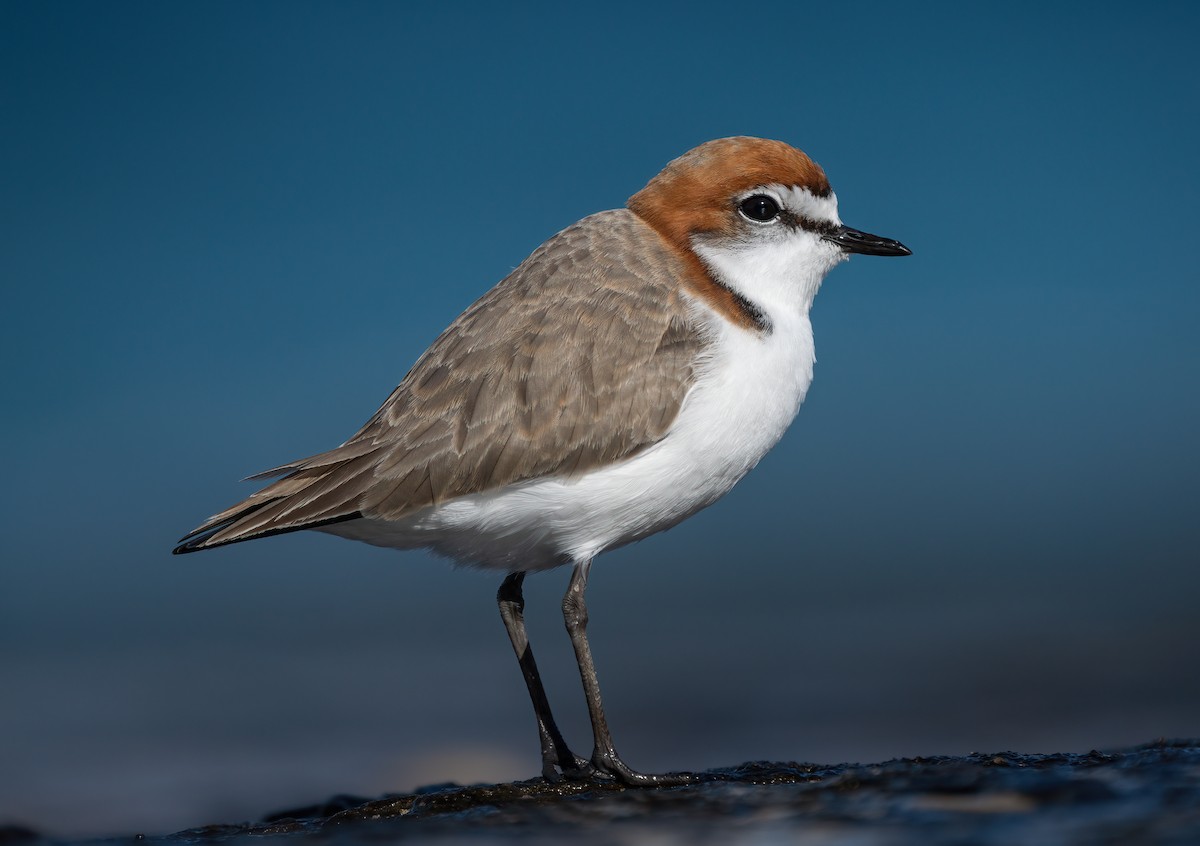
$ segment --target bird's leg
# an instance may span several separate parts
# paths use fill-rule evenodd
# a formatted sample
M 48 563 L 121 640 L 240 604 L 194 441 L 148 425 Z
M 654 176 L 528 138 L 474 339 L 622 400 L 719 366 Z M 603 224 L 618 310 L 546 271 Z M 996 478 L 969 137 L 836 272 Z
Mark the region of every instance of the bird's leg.
M 520 665 L 535 712 L 541 746 L 543 776 L 549 781 L 556 781 L 560 778 L 559 771 L 568 778 L 585 778 L 594 774 L 592 765 L 572 753 L 565 742 L 553 718 L 528 639 L 523 616 L 524 604 L 522 588 L 525 572 L 514 572 L 507 576 L 496 594 L 499 610 Z
M 646 786 L 665 786 L 689 783 L 695 780 L 695 776 L 679 773 L 653 775 L 636 772 L 625 764 L 615 750 L 601 700 L 599 685 L 586 633 L 588 614 L 585 599 L 585 593 L 591 560 L 576 563 L 563 603 L 564 620 L 574 648 L 581 676 L 594 734 L 594 747 L 591 763 L 597 770 L 610 776 L 627 785 Z

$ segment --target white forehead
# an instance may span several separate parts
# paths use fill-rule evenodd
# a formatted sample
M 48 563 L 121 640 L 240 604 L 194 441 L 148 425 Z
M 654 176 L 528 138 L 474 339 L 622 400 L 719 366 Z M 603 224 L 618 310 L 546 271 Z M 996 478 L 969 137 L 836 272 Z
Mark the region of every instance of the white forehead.
M 817 196 L 806 187 L 772 184 L 757 187 L 751 190 L 744 192 L 743 196 L 748 197 L 757 194 L 766 194 L 773 197 L 781 206 L 798 215 L 814 221 L 826 222 L 841 226 L 841 221 L 838 215 L 836 195 L 831 190 L 827 197 Z

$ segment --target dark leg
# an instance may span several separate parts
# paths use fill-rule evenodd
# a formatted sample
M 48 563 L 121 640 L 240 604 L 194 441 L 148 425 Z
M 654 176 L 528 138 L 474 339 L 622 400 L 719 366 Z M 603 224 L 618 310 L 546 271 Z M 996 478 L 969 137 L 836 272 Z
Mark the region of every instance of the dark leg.
M 542 773 L 547 780 L 556 781 L 560 778 L 558 769 L 567 777 L 580 778 L 591 776 L 593 768 L 588 762 L 574 755 L 568 747 L 554 721 L 527 636 L 523 614 L 524 605 L 522 587 L 525 572 L 508 574 L 498 591 L 497 598 L 500 613 L 516 654 L 535 710 L 543 760 Z
M 696 779 L 686 774 L 651 775 L 634 771 L 623 762 L 615 750 L 603 708 L 597 675 L 594 666 L 586 633 L 588 614 L 584 595 L 591 563 L 589 559 L 576 564 L 563 604 L 564 619 L 575 650 L 594 733 L 594 749 L 591 762 L 598 771 L 611 775 L 624 784 L 644 786 L 685 784 Z

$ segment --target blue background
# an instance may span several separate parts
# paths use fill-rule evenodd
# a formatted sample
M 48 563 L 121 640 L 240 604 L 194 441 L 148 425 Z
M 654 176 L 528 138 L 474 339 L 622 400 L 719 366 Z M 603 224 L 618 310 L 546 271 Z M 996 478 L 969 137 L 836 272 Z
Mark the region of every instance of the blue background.
M 619 749 L 639 769 L 702 768 L 761 758 L 832 762 L 978 750 L 1069 751 L 1200 733 L 1200 482 L 1200 340 L 1197 8 L 1194 3 L 1011 4 L 985 11 L 954 4 L 440 4 L 183 3 L 6 3 L 0 7 L 0 334 L 4 379 L 0 624 L 0 818 L 67 835 L 159 831 L 248 817 L 345 790 L 374 794 L 436 781 L 531 777 L 539 768 L 533 717 L 492 600 L 499 578 L 307 532 L 178 559 L 168 552 L 183 531 L 252 490 L 239 477 L 340 443 L 368 417 L 443 325 L 553 233 L 588 213 L 621 205 L 669 160 L 706 139 L 739 133 L 785 139 L 826 167 L 848 224 L 905 241 L 916 253 L 904 261 L 859 257 L 829 276 L 814 310 L 818 377 L 796 424 L 765 462 L 722 502 L 675 530 L 599 559 L 590 588 L 593 644 Z M 589 744 L 583 700 L 557 607 L 568 574 L 560 570 L 528 581 L 530 630 L 563 728 L 581 751 Z

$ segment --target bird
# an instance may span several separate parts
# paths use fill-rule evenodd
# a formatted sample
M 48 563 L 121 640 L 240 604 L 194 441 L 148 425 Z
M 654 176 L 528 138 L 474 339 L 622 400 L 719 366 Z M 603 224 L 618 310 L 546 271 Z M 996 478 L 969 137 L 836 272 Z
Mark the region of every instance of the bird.
M 332 450 L 272 468 L 249 479 L 275 481 L 198 525 L 173 548 L 176 555 L 307 529 L 395 549 L 426 548 L 459 564 L 504 573 L 496 601 L 533 705 L 546 780 L 604 780 L 631 786 L 675 785 L 694 778 L 685 773 L 648 774 L 627 766 L 613 744 L 587 634 L 586 588 L 595 557 L 674 526 L 724 496 L 776 444 L 795 417 L 813 379 L 815 356 L 809 310 L 827 272 L 851 255 L 906 256 L 912 252 L 900 242 L 847 227 L 839 218 L 837 198 L 822 168 L 802 151 L 782 141 L 740 136 L 707 141 L 671 161 L 621 208 L 589 215 L 550 238 L 445 328 L 360 431 Z M 592 727 L 593 752 L 587 759 L 572 752 L 554 720 L 525 627 L 523 585 L 526 574 L 568 565 L 572 571 L 561 607 L 581 678 Z

